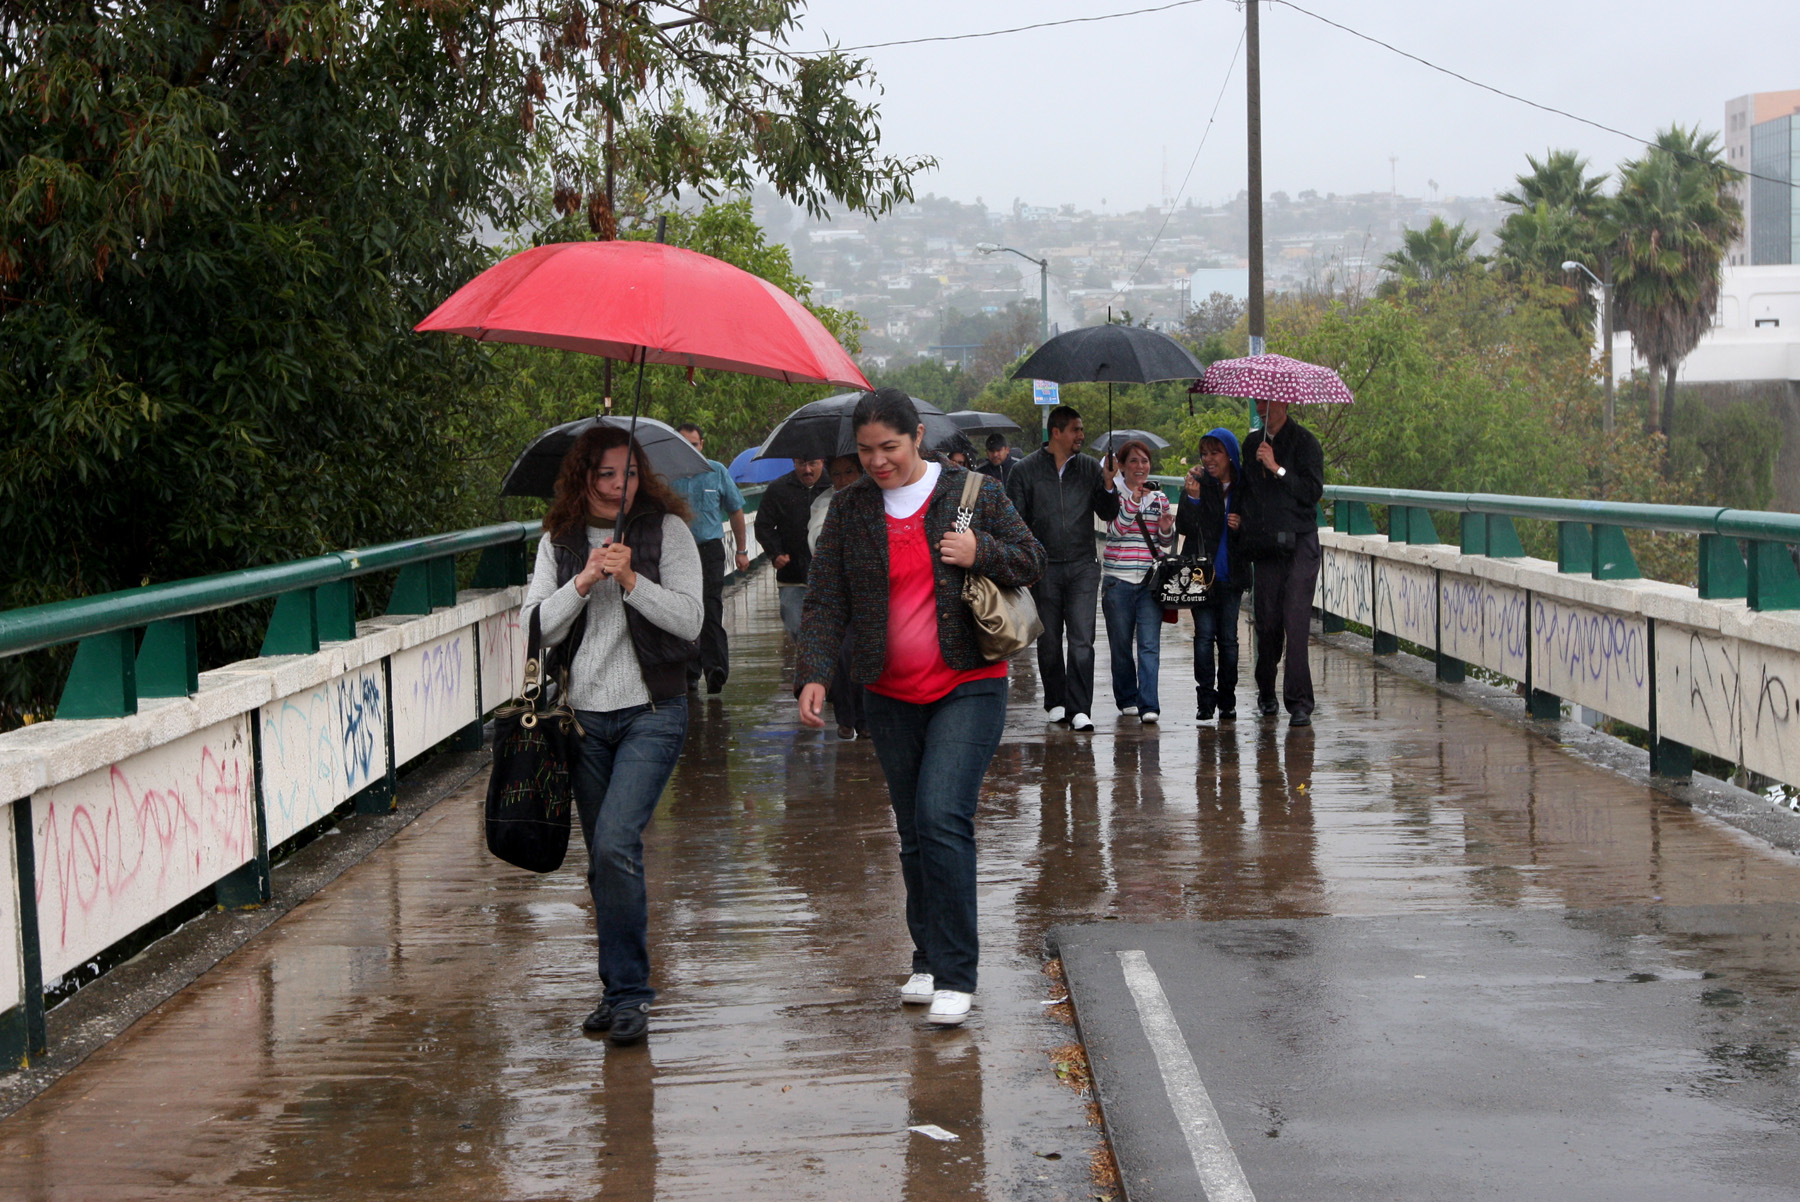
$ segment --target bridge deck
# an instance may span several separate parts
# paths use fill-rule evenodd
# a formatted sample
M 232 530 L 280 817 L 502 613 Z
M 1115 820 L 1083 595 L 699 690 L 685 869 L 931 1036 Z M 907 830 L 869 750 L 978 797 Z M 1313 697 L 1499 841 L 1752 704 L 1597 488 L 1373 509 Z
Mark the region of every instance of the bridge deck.
M 871 746 L 795 730 L 772 588 L 765 573 L 730 602 L 735 672 L 723 699 L 698 704 L 686 756 L 647 838 L 658 1000 L 648 1047 L 618 1050 L 582 1038 L 577 1024 L 594 1000 L 593 942 L 576 847 L 562 872 L 539 879 L 495 863 L 480 845 L 478 779 L 0 1125 L 0 1195 L 17 1198 L 432 1195 L 483 1198 L 1090 1198 L 1089 1157 L 1099 1141 L 1079 1098 L 1054 1077 L 1045 1051 L 1073 1037 L 1043 1006 L 1055 988 L 1042 974 L 1043 936 L 1052 925 L 1106 920 L 1301 918 L 1479 909 L 1756 904 L 1800 897 L 1800 867 L 1656 792 L 1575 758 L 1548 740 L 1358 655 L 1314 647 L 1321 710 L 1311 731 L 1246 718 L 1225 731 L 1191 721 L 1191 627 L 1166 628 L 1163 685 L 1168 723 L 1148 729 L 1111 711 L 1102 652 L 1098 730 L 1090 737 L 1042 727 L 1029 664 L 1015 675 L 1014 706 L 981 813 L 982 989 L 969 1027 L 940 1033 L 894 999 L 909 961 L 890 818 Z M 959 1136 L 944 1143 L 907 1130 L 925 1123 Z

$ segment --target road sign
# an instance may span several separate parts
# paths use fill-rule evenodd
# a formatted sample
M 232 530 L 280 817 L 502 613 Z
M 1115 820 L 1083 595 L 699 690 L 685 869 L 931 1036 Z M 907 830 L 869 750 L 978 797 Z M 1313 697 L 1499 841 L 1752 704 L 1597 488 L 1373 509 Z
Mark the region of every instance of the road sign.
M 1033 380 L 1033 391 L 1034 403 L 1041 407 L 1054 407 L 1060 404 L 1059 393 L 1059 386 L 1055 381 Z

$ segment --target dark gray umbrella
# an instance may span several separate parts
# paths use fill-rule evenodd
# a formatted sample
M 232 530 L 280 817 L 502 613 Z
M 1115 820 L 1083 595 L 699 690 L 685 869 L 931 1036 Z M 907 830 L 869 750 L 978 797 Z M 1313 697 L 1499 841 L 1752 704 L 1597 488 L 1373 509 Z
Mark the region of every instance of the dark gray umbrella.
M 1091 445 L 1093 450 L 1099 454 L 1109 454 L 1128 441 L 1137 440 L 1147 443 L 1153 451 L 1161 452 L 1171 445 L 1169 441 L 1147 431 L 1137 429 L 1121 428 L 1109 432 Z
M 796 409 L 778 424 L 761 446 L 757 458 L 825 459 L 857 452 L 850 417 L 864 393 L 849 393 L 822 399 Z M 938 407 L 912 397 L 926 431 L 926 449 L 942 450 L 964 434 Z
M 1000 433 L 1017 432 L 1022 429 L 1018 423 L 1006 415 L 992 412 L 963 410 L 951 413 L 947 415 L 956 426 L 972 437 L 977 433 Z
M 611 416 L 583 418 L 556 426 L 538 435 L 518 456 L 501 483 L 501 496 L 553 497 L 555 482 L 564 458 L 581 434 L 601 423 L 629 432 L 633 418 Z M 652 471 L 669 480 L 701 474 L 710 468 L 704 457 L 674 428 L 653 418 L 636 417 L 635 438 L 646 454 Z
M 1104 382 L 1108 384 L 1108 428 L 1111 428 L 1112 385 L 1116 382 L 1146 383 L 1180 379 L 1201 379 L 1207 369 L 1182 345 L 1169 336 L 1148 328 L 1109 324 L 1068 331 L 1051 338 L 1035 351 L 1014 374 L 1013 379 L 1040 379 L 1059 383 Z

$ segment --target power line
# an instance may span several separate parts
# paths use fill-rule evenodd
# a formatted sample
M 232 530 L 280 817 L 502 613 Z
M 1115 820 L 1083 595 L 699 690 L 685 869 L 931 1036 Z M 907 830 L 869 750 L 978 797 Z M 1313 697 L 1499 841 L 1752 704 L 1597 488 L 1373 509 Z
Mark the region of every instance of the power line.
M 1109 303 L 1122 295 L 1140 273 L 1163 236 L 1183 195 L 1213 126 L 1227 88 L 1244 45 L 1245 35 L 1241 33 L 1240 38 L 1224 77 L 1214 106 L 1199 144 L 1175 196 L 1172 200 L 1163 222 L 1137 266 L 1122 286 L 1109 299 Z
M 1120 18 L 1168 11 L 1206 2 L 1206 0 L 1174 0 L 1162 5 L 1125 11 L 1042 22 L 995 30 L 953 35 L 932 36 L 836 48 L 840 52 L 854 52 L 895 47 L 988 38 L 1041 29 L 1113 20 Z
M 1474 87 L 1541 111 L 1553 114 L 1648 147 L 1657 147 L 1657 142 L 1547 104 L 1541 103 L 1472 78 L 1305 8 L 1288 0 L 1268 0 L 1273 4 L 1279 4 L 1366 42 L 1373 44 L 1434 71 L 1451 77 Z M 1783 180 L 1758 174 L 1748 170 L 1733 168 L 1747 179 L 1756 179 L 1791 187 L 1800 187 L 1800 181 Z M 1702 158 L 1671 150 L 1677 157 L 1704 163 Z

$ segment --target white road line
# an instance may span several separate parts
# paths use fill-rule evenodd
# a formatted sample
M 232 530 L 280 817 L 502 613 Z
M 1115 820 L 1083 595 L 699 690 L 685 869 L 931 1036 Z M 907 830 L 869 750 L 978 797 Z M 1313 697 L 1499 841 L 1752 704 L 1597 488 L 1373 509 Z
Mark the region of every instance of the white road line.
M 1143 950 L 1124 950 L 1116 953 L 1164 1082 L 1166 1093 L 1185 1139 L 1208 1202 L 1255 1202 L 1254 1196 L 1194 1062 L 1163 989 Z

